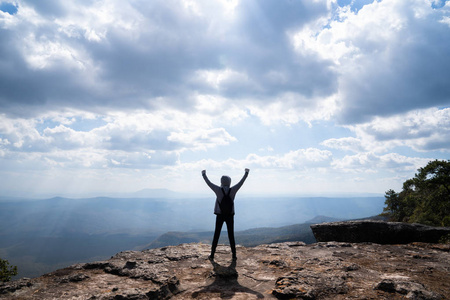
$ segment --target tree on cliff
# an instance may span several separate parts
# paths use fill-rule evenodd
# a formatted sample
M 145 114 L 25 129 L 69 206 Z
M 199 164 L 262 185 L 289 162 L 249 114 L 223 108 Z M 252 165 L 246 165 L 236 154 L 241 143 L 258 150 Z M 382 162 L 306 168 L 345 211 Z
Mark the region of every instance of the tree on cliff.
M 17 267 L 15 266 L 10 266 L 8 261 L 0 258 L 0 282 L 6 282 L 11 280 L 11 276 L 12 277 L 18 274 Z
M 425 167 L 418 169 L 419 172 L 415 174 L 414 178 L 409 179 L 404 182 L 402 191 L 398 193 L 391 189 L 386 192 L 385 196 L 386 200 L 383 212 L 390 217 L 392 221 L 415 223 L 436 226 L 450 226 L 450 161 L 436 160 L 428 163 Z

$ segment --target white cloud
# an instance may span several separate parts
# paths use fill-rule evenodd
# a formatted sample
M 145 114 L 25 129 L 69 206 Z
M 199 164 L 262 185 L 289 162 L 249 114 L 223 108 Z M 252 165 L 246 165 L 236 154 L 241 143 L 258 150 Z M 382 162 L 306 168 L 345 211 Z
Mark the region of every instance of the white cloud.
M 369 121 L 373 116 L 387 116 L 416 109 L 448 105 L 449 101 L 450 86 L 443 81 L 450 67 L 450 60 L 447 54 L 450 49 L 450 40 L 445 38 L 450 34 L 450 28 L 441 23 L 450 15 L 450 10 L 443 8 L 433 8 L 429 1 L 419 0 L 388 0 L 384 1 L 375 1 L 356 12 L 348 7 L 336 10 L 330 19 L 320 19 L 307 25 L 292 37 L 297 50 L 302 53 L 316 53 L 324 58 L 331 59 L 337 64 L 336 69 L 339 73 L 339 109 L 336 113 L 342 123 L 349 124 Z
M 306 3 L 239 1 L 206 1 L 186 2 L 182 5 L 168 1 L 138 1 L 122 3 L 111 1 L 92 2 L 67 1 L 50 5 L 37 5 L 32 1 L 21 1 L 14 22 L 4 26 L 0 42 L 5 50 L 1 61 L 10 66 L 9 72 L 0 73 L 0 80 L 7 82 L 0 97 L 0 107 L 7 114 L 27 116 L 55 109 L 78 109 L 97 113 L 107 111 L 134 109 L 156 110 L 167 106 L 183 110 L 195 108 L 196 102 L 191 100 L 201 96 L 221 97 L 229 102 L 238 103 L 243 99 L 258 100 L 261 104 L 270 103 L 291 94 L 302 104 L 309 97 L 320 99 L 329 97 L 336 89 L 336 79 L 329 62 L 312 55 L 299 55 L 292 51 L 292 45 L 286 34 L 318 16 L 327 15 L 327 4 L 315 1 Z M 10 74 L 21 74 L 20 79 Z
M 33 161 L 46 161 L 49 165 L 62 167 L 81 168 L 90 167 L 94 168 L 125 167 L 140 168 L 144 169 L 157 166 L 172 165 L 178 161 L 180 153 L 187 150 L 193 151 L 210 149 L 238 141 L 223 128 L 213 126 L 214 117 L 202 114 L 195 114 L 185 113 L 175 110 L 167 110 L 163 112 L 144 112 L 124 113 L 118 112 L 105 115 L 95 115 L 89 114 L 77 116 L 75 112 L 60 115 L 52 114 L 45 115 L 37 119 L 13 119 L 3 115 L 0 121 L 0 148 L 3 157 L 8 154 L 11 162 L 25 161 L 30 165 L 34 165 Z M 88 119 L 95 121 L 87 130 L 78 129 Z M 222 115 L 226 115 L 228 111 L 222 111 Z
M 397 147 L 407 147 L 419 152 L 436 151 L 440 151 L 444 153 L 450 151 L 450 108 L 441 109 L 435 108 L 429 108 L 431 109 L 417 110 L 388 117 L 376 117 L 370 122 L 348 126 L 346 127 L 355 133 L 356 137 L 330 138 L 320 144 L 330 148 L 359 153 L 371 152 L 376 153 L 385 153 L 391 151 Z
M 157 110 L 168 106 L 182 110 L 196 109 L 198 97 L 215 97 L 227 102 L 247 106 L 266 123 L 276 122 L 293 123 L 301 121 L 328 120 L 336 116 L 344 123 L 363 122 L 376 115 L 387 115 L 412 109 L 448 103 L 448 89 L 442 80 L 450 62 L 446 54 L 450 46 L 444 37 L 450 29 L 443 23 L 449 16 L 448 5 L 434 9 L 428 1 L 387 0 L 370 3 L 357 10 L 339 7 L 335 2 L 310 1 L 306 3 L 241 1 L 187 2 L 180 6 L 166 1 L 122 3 L 106 1 L 92 3 L 67 1 L 63 3 L 39 6 L 29 1 L 21 1 L 13 23 L 4 24 L 1 44 L 5 45 L 4 64 L 11 66 L 0 78 L 7 83 L 0 98 L 0 106 L 5 113 L 25 115 L 45 110 L 70 107 L 97 113 L 112 110 L 142 109 Z M 267 116 L 261 108 L 273 109 L 277 113 Z M 12 70 L 23 75 L 20 79 L 10 75 Z
M 263 124 L 268 125 L 275 123 L 294 124 L 303 121 L 311 125 L 311 122 L 318 120 L 329 120 L 335 112 L 337 103 L 335 97 L 321 98 L 307 98 L 301 95 L 293 93 L 287 93 L 278 96 L 275 101 L 261 104 L 256 101 L 248 101 L 248 108 L 251 114 L 257 116 Z
M 215 129 L 199 130 L 195 130 L 187 132 L 173 132 L 166 138 L 170 141 L 180 143 L 192 149 L 196 149 L 197 148 L 205 150 L 206 148 L 229 144 L 231 142 L 238 141 L 233 137 L 223 128 L 213 128 Z
M 143 169 L 159 169 L 163 167 L 174 165 L 179 162 L 179 156 L 176 152 L 164 151 L 145 151 L 137 152 L 113 151 L 108 153 L 104 156 L 107 159 L 107 163 L 106 167 L 111 167 L 115 168 L 118 167 L 122 168 Z
M 47 139 L 41 136 L 35 127 L 37 125 L 37 121 L 33 119 L 9 119 L 4 114 L 0 120 L 0 132 L 2 133 L 3 139 L 5 142 L 2 146 L 15 150 L 30 151 L 38 151 L 42 150 L 46 143 Z
M 450 108 L 443 109 L 431 108 L 432 109 L 418 110 L 389 117 L 378 117 L 370 122 L 350 127 L 362 141 L 366 148 L 378 148 L 385 151 L 397 146 L 406 146 L 418 151 L 427 151 L 438 150 L 447 152 L 450 151 Z
M 48 144 L 53 148 L 61 150 L 83 148 L 99 148 L 102 138 L 91 131 L 86 132 L 82 131 L 77 131 L 71 128 L 69 128 L 63 125 L 61 125 L 51 128 L 46 127 L 43 131 L 43 137 L 46 138 Z
M 250 89 L 255 90 L 259 89 L 259 88 L 256 82 L 252 81 L 248 74 L 230 69 L 227 69 L 221 70 L 200 70 L 196 72 L 196 79 L 200 83 L 202 82 L 206 85 L 210 87 L 217 92 L 226 92 L 231 89 Z
M 361 190 L 370 185 L 371 190 L 385 178 L 395 178 L 391 171 L 399 172 L 400 177 L 425 164 L 425 157 L 448 153 L 450 146 L 450 87 L 446 80 L 450 69 L 449 4 L 423 0 L 350 1 L 347 7 L 339 7 L 341 1 L 257 1 L 253 0 L 187 1 L 116 1 L 37 1 L 19 0 L 17 14 L 0 14 L 0 164 L 3 170 L 31 175 L 48 169 L 48 181 L 58 175 L 68 180 L 78 170 L 97 183 L 109 176 L 112 182 L 121 182 L 116 176 L 127 176 L 130 184 L 139 172 L 149 174 L 134 180 L 145 187 L 141 178 L 152 178 L 152 185 L 181 185 L 186 176 L 196 186 L 190 174 L 204 168 L 240 173 L 246 166 L 255 170 L 258 179 L 270 178 L 276 187 L 287 188 L 300 179 L 315 187 L 328 183 L 338 189 L 358 182 Z M 373 174 L 381 177 L 370 184 Z
M 241 159 L 230 158 L 223 160 L 204 159 L 193 162 L 183 162 L 179 165 L 172 167 L 179 171 L 194 170 L 211 169 L 227 171 L 243 170 L 246 168 L 261 170 L 268 169 L 283 171 L 289 171 L 298 170 L 302 171 L 317 168 L 327 167 L 331 164 L 332 158 L 332 154 L 330 151 L 313 148 L 307 148 L 290 151 L 282 154 L 266 155 L 250 154 Z
M 358 152 L 364 151 L 364 150 L 361 144 L 361 140 L 353 137 L 347 137 L 343 138 L 334 138 L 326 140 L 320 144 L 330 148 L 349 151 Z
M 330 151 L 313 148 L 309 148 L 305 149 L 301 149 L 290 151 L 281 155 L 274 155 L 262 156 L 255 154 L 251 154 L 245 159 L 245 163 L 241 165 L 248 165 L 257 167 L 277 169 L 296 170 L 303 170 L 315 168 L 328 167 L 332 160 L 332 154 Z
M 396 153 L 392 153 L 381 155 L 370 152 L 360 153 L 353 155 L 348 155 L 340 159 L 333 160 L 333 168 L 341 172 L 356 173 L 364 173 L 368 174 L 377 173 L 383 173 L 387 171 L 394 173 L 402 173 L 407 172 L 411 173 L 415 170 L 426 165 L 431 159 L 427 158 L 419 158 L 403 156 Z

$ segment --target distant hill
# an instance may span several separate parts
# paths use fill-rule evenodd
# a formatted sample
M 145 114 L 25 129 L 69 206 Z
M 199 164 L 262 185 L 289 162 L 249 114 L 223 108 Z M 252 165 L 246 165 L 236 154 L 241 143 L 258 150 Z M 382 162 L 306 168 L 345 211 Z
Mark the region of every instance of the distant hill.
M 214 222 L 213 208 L 214 204 L 214 197 L 185 199 L 157 197 L 157 191 L 142 191 L 141 196 L 147 195 L 147 192 L 156 192 L 152 198 L 114 198 L 102 197 L 75 199 L 58 197 L 42 200 L 31 200 L 3 199 L 0 203 L 0 235 L 31 233 L 36 236 L 56 236 L 70 232 L 90 234 L 116 234 L 120 233 L 141 234 L 160 234 L 170 231 L 204 231 L 211 230 L 211 226 Z M 236 201 L 236 212 L 235 227 L 244 229 L 264 227 L 279 227 L 306 222 L 319 215 L 324 215 L 337 219 L 351 219 L 367 217 L 381 213 L 384 203 L 384 197 L 364 198 L 275 198 L 243 198 Z M 168 191 L 159 191 L 160 196 Z M 320 219 L 308 222 L 319 223 Z
M 314 243 L 316 241 L 309 226 L 312 224 L 316 224 L 326 222 L 332 222 L 342 220 L 324 216 L 318 216 L 302 224 L 298 224 L 280 227 L 276 228 L 268 227 L 251 229 L 235 232 L 236 243 L 247 247 L 251 247 L 263 244 L 297 241 L 302 241 L 308 244 Z M 149 244 L 143 247 L 143 249 L 150 249 L 168 246 L 175 246 L 184 243 L 200 242 L 205 243 L 211 243 L 213 234 L 212 230 L 207 232 L 169 232 L 160 236 Z M 228 237 L 226 231 L 222 231 L 219 243 L 224 244 L 228 244 Z
M 305 223 L 316 224 L 328 222 L 333 222 L 342 221 L 344 220 L 340 218 L 336 218 L 325 216 L 319 215 L 305 222 Z M 368 217 L 371 218 L 373 217 Z
M 3 193 L 0 197 L 0 202 L 3 201 L 12 199 L 21 200 L 28 200 L 32 199 L 35 200 L 56 198 L 54 197 L 64 198 L 81 199 L 102 197 L 113 198 L 198 198 L 198 194 L 188 193 L 181 193 L 177 192 L 167 189 L 155 189 L 147 188 L 138 191 L 130 192 L 89 192 L 87 193 L 82 191 L 74 193 L 51 194 L 47 193 L 35 193 L 32 195 L 27 195 L 25 192 L 19 191 L 13 194 L 11 193 Z
M 321 215 L 313 218 L 304 223 L 274 228 L 275 227 L 267 227 L 257 228 L 240 231 L 235 232 L 236 243 L 246 247 L 251 247 L 264 244 L 298 241 L 302 241 L 308 244 L 317 242 L 309 225 L 331 222 L 344 221 L 344 219 L 335 218 Z M 212 243 L 213 231 L 195 232 L 183 232 L 175 231 L 165 233 L 160 236 L 150 243 L 142 247 L 142 249 L 151 249 L 179 245 L 185 243 L 197 243 L 199 242 L 208 244 Z M 219 242 L 221 244 L 229 244 L 228 239 L 227 232 L 223 229 Z M 377 215 L 360 219 L 364 220 L 382 220 L 385 218 Z
M 1 197 L 0 202 L 0 257 L 19 267 L 19 276 L 34 277 L 62 266 L 80 262 L 102 259 L 120 251 L 140 248 L 154 241 L 154 247 L 157 243 L 164 244 L 175 244 L 198 241 L 210 242 L 215 218 L 213 211 L 215 197 L 193 198 L 178 198 L 169 191 L 145 190 L 136 194 L 134 198 L 117 198 L 101 197 L 77 199 L 57 197 L 43 200 Z M 281 241 L 302 240 L 309 243 L 312 236 L 304 222 L 319 223 L 326 220 L 315 216 L 324 215 L 331 217 L 327 221 L 344 220 L 366 217 L 381 213 L 384 203 L 384 197 L 329 198 L 323 197 L 266 197 L 264 198 L 239 198 L 236 202 L 235 228 L 241 229 L 236 234 L 237 242 L 243 245 L 253 245 Z M 227 241 L 225 232 L 220 243 Z
M 167 198 L 171 199 L 178 198 L 199 198 L 194 194 L 188 194 L 176 192 L 168 189 L 152 189 L 146 188 L 148 189 L 143 189 L 135 192 L 116 194 L 118 193 L 107 195 L 114 198 Z

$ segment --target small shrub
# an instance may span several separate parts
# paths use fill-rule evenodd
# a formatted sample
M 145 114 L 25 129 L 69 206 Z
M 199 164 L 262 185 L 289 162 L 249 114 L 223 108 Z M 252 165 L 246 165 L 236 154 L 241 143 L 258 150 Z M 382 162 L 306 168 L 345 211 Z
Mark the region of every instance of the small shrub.
M 10 266 L 9 262 L 0 258 L 0 282 L 5 282 L 10 281 L 12 277 L 17 275 L 18 273 L 17 266 Z

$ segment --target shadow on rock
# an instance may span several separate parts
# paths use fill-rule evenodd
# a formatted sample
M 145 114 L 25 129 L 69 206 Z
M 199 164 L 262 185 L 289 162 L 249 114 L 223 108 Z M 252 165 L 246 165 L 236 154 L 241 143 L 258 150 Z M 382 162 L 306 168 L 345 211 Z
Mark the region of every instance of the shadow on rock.
M 254 294 L 258 298 L 264 298 L 264 296 L 260 293 L 244 286 L 240 285 L 238 281 L 238 273 L 236 270 L 236 262 L 234 259 L 229 266 L 222 266 L 214 261 L 215 260 L 210 260 L 213 267 L 213 271 L 211 272 L 210 277 L 214 277 L 214 282 L 209 285 L 204 287 L 201 290 L 193 292 L 191 297 L 196 298 L 201 297 L 203 293 L 205 297 L 209 294 L 211 296 L 217 296 L 223 299 L 231 299 L 237 293 L 241 293 Z

